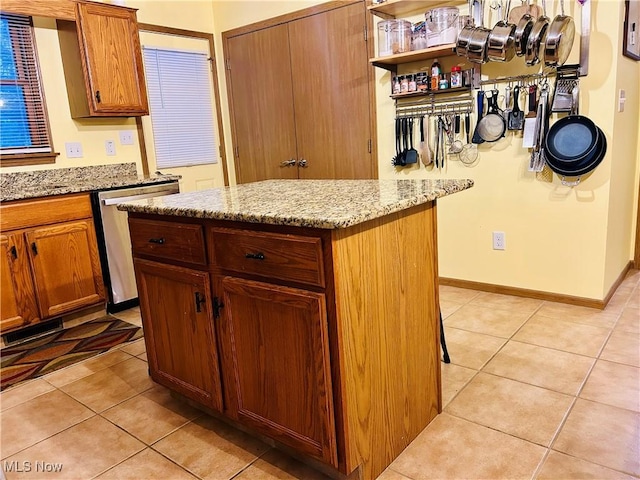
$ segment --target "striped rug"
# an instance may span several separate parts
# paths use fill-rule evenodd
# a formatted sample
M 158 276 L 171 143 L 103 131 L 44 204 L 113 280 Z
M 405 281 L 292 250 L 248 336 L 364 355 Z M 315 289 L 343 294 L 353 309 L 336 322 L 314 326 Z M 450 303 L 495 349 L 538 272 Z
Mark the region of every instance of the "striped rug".
M 104 352 L 117 345 L 135 340 L 142 337 L 142 331 L 140 327 L 118 319 L 110 315 L 93 320 L 80 325 L 60 330 L 21 344 L 4 348 L 0 352 L 0 366 L 1 390 L 26 380 L 38 377 Z

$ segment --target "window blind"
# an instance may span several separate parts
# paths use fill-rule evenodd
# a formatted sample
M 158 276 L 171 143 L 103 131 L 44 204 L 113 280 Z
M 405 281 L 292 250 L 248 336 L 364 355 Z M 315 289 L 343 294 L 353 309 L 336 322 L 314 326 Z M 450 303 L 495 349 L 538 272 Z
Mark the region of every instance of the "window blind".
M 30 17 L 6 14 L 0 14 L 0 154 L 50 153 L 52 150 L 45 105 L 41 88 L 40 79 L 31 21 Z
M 214 115 L 212 103 L 208 56 L 204 53 L 178 50 L 163 49 L 144 46 L 143 53 L 157 168 L 166 168 L 217 163 L 216 142 L 214 126 Z

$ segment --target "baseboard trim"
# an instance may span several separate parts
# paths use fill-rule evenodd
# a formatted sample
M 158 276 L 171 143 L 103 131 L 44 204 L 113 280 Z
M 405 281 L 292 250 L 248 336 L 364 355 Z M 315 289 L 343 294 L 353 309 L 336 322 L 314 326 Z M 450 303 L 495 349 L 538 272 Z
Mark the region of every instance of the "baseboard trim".
M 604 300 L 601 300 L 575 296 L 514 287 L 491 284 L 479 282 L 442 277 L 439 278 L 440 285 L 444 285 L 477 290 L 493 293 L 503 294 L 523 297 L 587 307 L 599 309 L 604 309 L 617 289 L 624 279 L 629 270 L 633 267 L 633 262 L 629 261 L 612 286 Z

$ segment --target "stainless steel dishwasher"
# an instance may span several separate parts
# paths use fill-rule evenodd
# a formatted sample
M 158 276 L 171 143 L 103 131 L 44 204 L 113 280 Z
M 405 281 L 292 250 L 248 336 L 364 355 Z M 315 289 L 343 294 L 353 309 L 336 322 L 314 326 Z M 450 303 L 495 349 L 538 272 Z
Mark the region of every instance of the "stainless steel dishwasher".
M 108 295 L 107 308 L 108 313 L 117 312 L 138 305 L 138 297 L 133 264 L 127 212 L 117 210 L 118 203 L 151 198 L 179 193 L 179 187 L 178 182 L 173 180 L 165 183 L 133 187 L 127 187 L 103 191 L 94 192 L 92 198 L 94 217 L 105 286 Z

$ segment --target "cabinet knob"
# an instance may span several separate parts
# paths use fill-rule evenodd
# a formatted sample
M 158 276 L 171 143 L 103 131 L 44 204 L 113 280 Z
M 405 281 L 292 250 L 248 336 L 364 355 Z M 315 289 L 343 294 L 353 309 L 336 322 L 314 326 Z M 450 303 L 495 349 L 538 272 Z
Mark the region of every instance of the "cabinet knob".
M 150 240 L 149 238 L 149 243 L 159 244 L 161 245 L 165 243 L 165 239 L 163 238 L 151 238 Z
M 296 164 L 296 160 L 294 159 L 289 159 L 291 160 L 286 160 L 281 162 L 280 166 L 283 167 L 288 167 L 295 166 Z
M 303 158 L 298 161 L 298 166 L 302 168 L 306 168 L 308 166 L 307 164 L 307 160 Z

